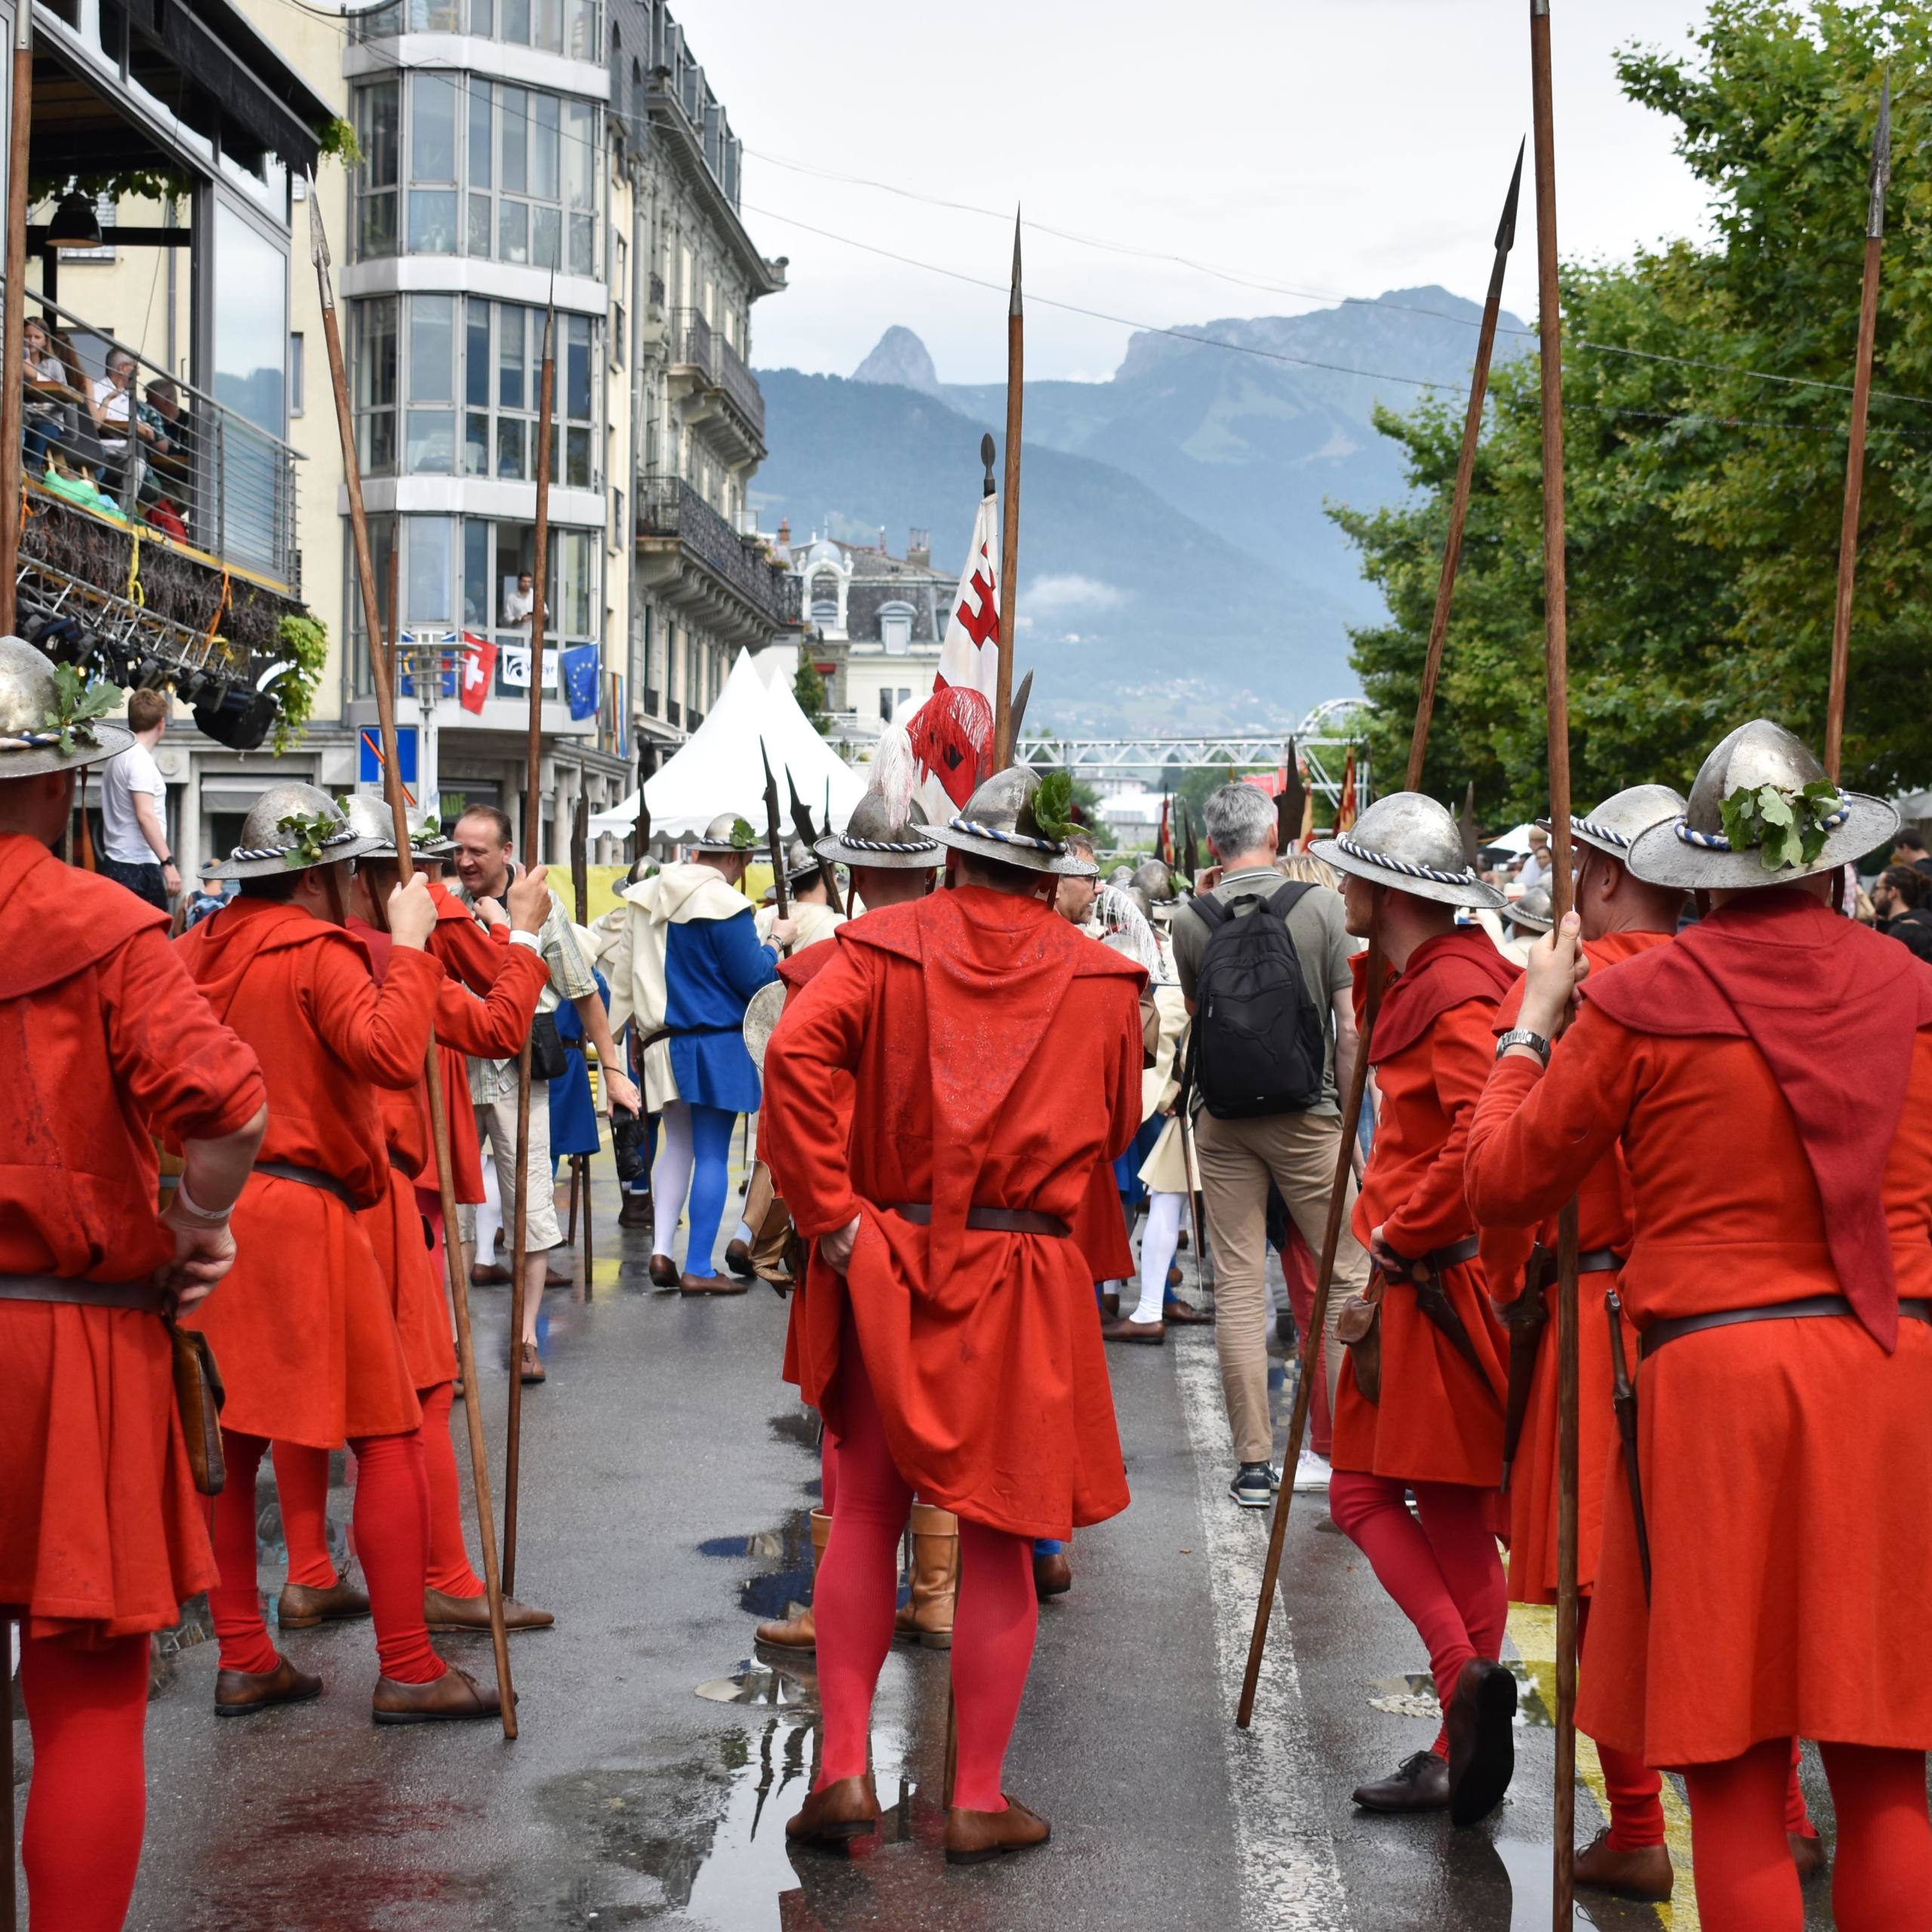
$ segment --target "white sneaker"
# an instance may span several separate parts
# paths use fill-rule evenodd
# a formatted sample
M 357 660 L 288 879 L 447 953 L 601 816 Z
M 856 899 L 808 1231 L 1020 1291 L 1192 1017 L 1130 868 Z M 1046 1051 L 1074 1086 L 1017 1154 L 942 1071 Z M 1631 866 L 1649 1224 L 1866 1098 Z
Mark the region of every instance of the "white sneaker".
M 1295 1470 L 1292 1487 L 1295 1494 L 1317 1494 L 1327 1491 L 1331 1474 L 1330 1462 L 1305 1446 L 1301 1451 Z

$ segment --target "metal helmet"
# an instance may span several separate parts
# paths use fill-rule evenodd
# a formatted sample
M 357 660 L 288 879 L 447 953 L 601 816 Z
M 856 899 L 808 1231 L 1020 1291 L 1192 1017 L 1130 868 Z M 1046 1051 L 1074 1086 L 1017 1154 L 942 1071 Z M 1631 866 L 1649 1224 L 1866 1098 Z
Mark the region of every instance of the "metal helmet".
M 1759 846 L 1734 849 L 1723 830 L 1722 805 L 1737 792 L 1770 787 L 1792 797 L 1827 777 L 1820 761 L 1797 737 L 1770 721 L 1758 718 L 1730 733 L 1704 759 L 1684 811 L 1634 839 L 1627 861 L 1634 875 L 1650 883 L 1684 889 L 1745 889 L 1791 883 L 1862 857 L 1890 841 L 1901 823 L 1895 809 L 1883 800 L 1839 789 L 1839 804 L 1822 818 L 1826 835 L 1822 848 L 1810 863 L 1767 866 Z
M 1422 794 L 1404 791 L 1389 794 L 1371 804 L 1349 829 L 1312 844 L 1312 854 L 1339 870 L 1425 900 L 1457 906 L 1500 909 L 1506 903 L 1503 894 L 1483 882 L 1469 867 L 1457 821 L 1443 804 Z
M 1123 863 L 1115 865 L 1108 875 L 1107 883 L 1123 887 L 1133 884 L 1135 877 L 1135 869 Z
M 360 792 L 349 795 L 344 806 L 348 823 L 358 835 L 378 841 L 383 850 L 371 848 L 362 856 L 380 860 L 395 857 L 392 817 L 386 798 L 380 793 Z M 457 849 L 423 808 L 405 805 L 412 857 L 419 860 L 447 858 Z
M 17 636 L 0 637 L 0 781 L 82 766 L 112 756 L 134 743 L 133 734 L 122 726 L 96 718 L 64 723 L 54 661 Z
M 380 836 L 356 831 L 336 802 L 315 786 L 298 782 L 286 782 L 270 786 L 259 796 L 244 819 L 240 842 L 225 863 L 205 869 L 204 877 L 242 879 L 290 872 L 371 854 L 386 845 L 393 851 L 386 823 Z M 310 836 L 296 835 L 297 828 L 285 821 L 302 820 Z
M 801 838 L 793 838 L 787 844 L 785 854 L 785 867 L 788 884 L 795 885 L 801 881 L 817 878 L 820 869 L 819 860 L 811 848 L 808 848 Z
M 1021 764 L 995 773 L 977 787 L 961 811 L 946 826 L 932 827 L 932 835 L 946 845 L 992 862 L 1059 875 L 1098 878 L 1098 866 L 1072 851 L 1063 840 L 1045 835 L 1034 812 L 1034 800 L 1041 783 L 1038 773 Z
M 1540 885 L 1532 888 L 1505 906 L 1503 916 L 1513 924 L 1526 931 L 1540 933 L 1550 931 L 1553 924 L 1553 900 L 1549 888 Z
M 1177 896 L 1172 869 L 1159 858 L 1151 857 L 1142 862 L 1133 872 L 1131 882 L 1150 901 L 1168 901 Z
M 1654 826 L 1667 823 L 1685 812 L 1687 801 L 1674 788 L 1661 783 L 1645 783 L 1623 789 L 1602 801 L 1587 814 L 1571 816 L 1572 838 L 1620 860 L 1626 858 L 1635 838 Z M 1548 829 L 1547 820 L 1538 822 Z
M 889 801 L 878 790 L 869 790 L 855 806 L 842 834 L 828 834 L 816 841 L 813 850 L 820 858 L 854 866 L 882 869 L 935 869 L 944 865 L 946 849 L 928 834 L 923 812 L 916 803 L 909 803 L 904 817 L 895 814 Z
M 752 856 L 758 848 L 757 835 L 749 820 L 739 814 L 728 812 L 718 814 L 710 821 L 700 836 L 689 842 L 689 849 L 694 852 Z

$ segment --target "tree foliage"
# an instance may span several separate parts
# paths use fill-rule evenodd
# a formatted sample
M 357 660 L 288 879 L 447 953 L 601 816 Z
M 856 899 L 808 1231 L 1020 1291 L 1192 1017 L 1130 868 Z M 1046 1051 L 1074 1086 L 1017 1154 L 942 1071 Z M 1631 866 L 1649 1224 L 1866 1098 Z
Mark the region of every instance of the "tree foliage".
M 1563 275 L 1571 752 L 1579 808 L 1624 785 L 1657 779 L 1686 786 L 1706 751 L 1735 723 L 1765 715 L 1822 746 L 1872 135 L 1886 65 L 1893 83 L 1893 155 L 1849 675 L 1844 778 L 1879 792 L 1932 782 L 1926 650 L 1932 617 L 1932 7 L 1908 1 L 1715 0 L 1691 57 L 1626 48 L 1618 66 L 1628 95 L 1676 121 L 1678 151 L 1711 192 L 1712 240 L 1641 251 L 1628 266 L 1567 264 Z M 1499 367 L 1478 465 L 1424 784 L 1451 798 L 1473 777 L 1484 817 L 1517 818 L 1542 807 L 1546 787 L 1539 365 L 1533 352 Z M 1406 449 L 1414 497 L 1380 512 L 1336 509 L 1392 614 L 1388 623 L 1355 632 L 1355 663 L 1377 709 L 1371 743 L 1381 770 L 1401 769 L 1413 720 L 1457 462 L 1463 406 L 1444 399 L 1380 422 Z
M 831 722 L 827 690 L 824 678 L 814 662 L 801 651 L 794 681 L 794 694 L 798 704 L 815 731 L 823 737 L 829 731 Z

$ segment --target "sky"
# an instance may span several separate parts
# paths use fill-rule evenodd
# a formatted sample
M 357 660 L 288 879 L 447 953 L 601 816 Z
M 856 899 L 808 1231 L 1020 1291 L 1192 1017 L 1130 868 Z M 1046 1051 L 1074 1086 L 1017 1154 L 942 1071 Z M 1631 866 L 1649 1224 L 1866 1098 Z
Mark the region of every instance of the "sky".
M 1523 0 L 995 0 L 946 8 L 910 0 L 673 0 L 675 14 L 746 147 L 743 216 L 764 254 L 789 257 L 789 288 L 753 312 L 755 362 L 848 374 L 890 324 L 903 323 L 924 340 L 946 382 L 1002 380 L 1011 210 L 1103 248 L 1028 227 L 1024 240 L 1029 377 L 1105 380 L 1118 365 L 1134 323 L 1166 326 L 1327 307 L 1334 297 L 1436 283 L 1479 300 L 1511 162 L 1531 121 L 1528 8 Z M 1636 247 L 1703 230 L 1705 195 L 1673 153 L 1670 124 L 1623 97 L 1613 65 L 1620 46 L 1687 47 L 1704 14 L 1698 0 L 1553 0 L 1552 42 L 1560 245 L 1565 256 L 1623 260 Z M 1505 302 L 1524 315 L 1534 310 L 1534 258 L 1528 189 Z M 989 289 L 864 251 L 854 242 L 995 284 Z M 1049 297 L 1121 319 L 1102 320 L 1051 308 Z

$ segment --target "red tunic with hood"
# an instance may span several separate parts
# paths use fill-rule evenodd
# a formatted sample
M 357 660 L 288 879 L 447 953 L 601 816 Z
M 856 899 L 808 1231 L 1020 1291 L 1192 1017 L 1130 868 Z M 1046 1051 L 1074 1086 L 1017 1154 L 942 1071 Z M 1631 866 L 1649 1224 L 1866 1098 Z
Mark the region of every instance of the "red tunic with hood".
M 1371 1048 L 1380 1099 L 1376 1140 L 1354 1212 L 1353 1229 L 1364 1246 L 1377 1225 L 1392 1250 L 1411 1260 L 1463 1240 L 1476 1231 L 1463 1189 L 1464 1142 L 1495 1049 L 1492 1028 L 1497 1002 L 1519 974 L 1478 927 L 1466 927 L 1426 940 L 1388 985 L 1374 1027 Z M 1340 1372 L 1334 1423 L 1333 1466 L 1403 1481 L 1450 1482 L 1493 1488 L 1500 1481 L 1508 1345 L 1489 1302 L 1486 1280 L 1515 1278 L 1527 1257 L 1533 1236 L 1512 1230 L 1485 1244 L 1481 1255 L 1443 1269 L 1440 1284 L 1484 1365 L 1479 1378 L 1452 1342 L 1420 1312 L 1409 1286 L 1384 1283 L 1382 1297 L 1380 1402 L 1369 1403 L 1357 1385 L 1352 1354 Z M 1365 1004 L 1362 955 L 1354 963 L 1358 1020 Z
M 1517 1602 L 1555 1604 L 1557 1597 L 1558 1520 L 1557 1290 L 1552 1277 L 1543 1290 L 1550 1317 L 1545 1327 L 1509 1487 L 1509 1595 Z M 1582 1592 L 1592 1592 L 1598 1565 L 1606 1477 L 1618 1454 L 1610 1345 L 1604 1297 L 1618 1284 L 1620 1271 L 1606 1269 L 1579 1276 L 1580 1456 L 1578 1576 Z M 1580 1251 L 1628 1253 L 1631 1239 L 1631 1186 L 1621 1150 L 1615 1147 L 1592 1168 L 1578 1189 Z M 1670 941 L 1671 935 L 1659 932 L 1621 932 L 1583 943 L 1594 973 Z M 1494 1109 L 1478 1106 L 1470 1131 L 1466 1171 L 1473 1177 L 1481 1150 L 1502 1121 Z M 1499 1034 L 1517 1025 L 1524 985 L 1518 980 L 1495 1011 L 1494 1030 Z M 1523 1275 L 1491 1282 L 1493 1300 L 1504 1306 L 1521 1297 Z M 1554 1254 L 1558 1234 L 1553 1217 L 1537 1232 L 1539 1242 Z
M 1680 1316 L 1842 1294 L 1855 1316 L 1746 1323 L 1680 1337 L 1638 1367 L 1641 1474 L 1654 1579 L 1646 1607 L 1627 1487 L 1617 1469 L 1610 1482 L 1578 1718 L 1590 1734 L 1663 1767 L 1726 1760 L 1761 1741 L 1793 1736 L 1917 1751 L 1932 1747 L 1932 1681 L 1924 1670 L 1918 1607 L 1932 1601 L 1932 1327 L 1898 1315 L 1899 1298 L 1932 1297 L 1932 968 L 1804 894 L 1759 889 L 1659 948 L 1586 981 L 1582 1010 L 1544 1072 L 1521 1055 L 1498 1061 L 1481 1107 L 1485 1118 L 1470 1185 L 1484 1214 L 1524 1218 L 1550 1213 L 1621 1140 L 1633 1188 L 1634 1240 L 1620 1290 L 1635 1329 Z
M 420 1392 L 457 1379 L 457 1367 L 448 1301 L 417 1198 L 418 1183 L 433 1192 L 436 1187 L 426 1081 L 420 1078 L 414 1088 L 377 1088 L 389 1166 L 383 1198 L 360 1212 L 368 1238 L 391 1284 L 397 1326 L 414 1385 Z M 480 1001 L 454 980 L 445 979 L 438 989 L 434 1028 L 445 1069 L 445 1114 L 462 1113 L 475 1124 L 465 1085 L 452 1096 L 447 1084 L 448 1054 L 504 1057 L 520 1050 L 548 973 L 541 956 L 528 946 L 490 947 L 500 970 L 487 999 Z M 349 927 L 367 947 L 378 983 L 386 977 L 394 950 L 389 934 L 352 916 Z
M 218 1138 L 245 1127 L 266 1094 L 254 1053 L 215 1017 L 168 946 L 165 915 L 109 881 L 60 865 L 36 840 L 0 834 L 0 928 L 11 940 L 0 961 L 0 1272 L 118 1283 L 148 1278 L 174 1254 L 174 1240 L 158 1223 L 155 1130 L 182 1140 Z M 0 1300 L 0 1612 L 24 1618 L 29 1635 L 114 1638 L 173 1625 L 183 1601 L 216 1580 L 202 1500 L 195 1490 L 174 1405 L 170 1340 L 161 1321 L 138 1310 Z
M 443 964 L 448 974 L 478 995 L 487 997 L 491 990 L 509 928 L 483 929 L 468 909 L 439 881 L 430 881 L 429 888 L 437 909 L 438 922 L 429 940 L 428 951 Z M 438 1023 L 438 1048 L 448 1119 L 454 1196 L 459 1204 L 479 1204 L 485 1200 L 480 1138 L 469 1094 L 468 1069 L 464 1053 L 443 1036 Z M 521 1038 L 511 1051 L 521 1051 Z
M 804 1303 L 801 1392 L 841 1429 L 838 1364 L 848 1337 L 857 1334 L 898 1469 L 924 1500 L 996 1529 L 1030 1537 L 1057 1537 L 1119 1512 L 1128 1500 L 1086 1259 L 1069 1238 L 966 1228 L 973 1205 L 1036 1210 L 1073 1223 L 1096 1165 L 1126 1147 L 1140 1121 L 1140 968 L 1083 937 L 1040 901 L 968 886 L 873 912 L 841 928 L 827 962 L 788 1003 L 766 1053 L 764 1107 L 780 1189 L 801 1234 L 813 1240 L 862 1217 L 849 1275 L 839 1277 L 813 1256 Z M 900 1202 L 931 1204 L 929 1227 L 884 1211 Z
M 364 1208 L 382 1200 L 390 1171 L 377 1088 L 413 1089 L 421 1076 L 442 968 L 424 952 L 398 949 L 380 992 L 371 980 L 368 952 L 355 936 L 293 906 L 241 897 L 182 936 L 176 949 L 217 1013 L 257 1049 L 268 1084 L 271 1118 L 257 1161 L 292 1163 L 333 1175 Z M 258 1171 L 251 1176 L 234 1213 L 238 1260 L 229 1277 L 192 1318 L 210 1337 L 227 1384 L 223 1426 L 235 1431 L 318 1447 L 336 1447 L 351 1438 L 408 1433 L 421 1418 L 389 1287 L 358 1214 L 328 1189 Z

